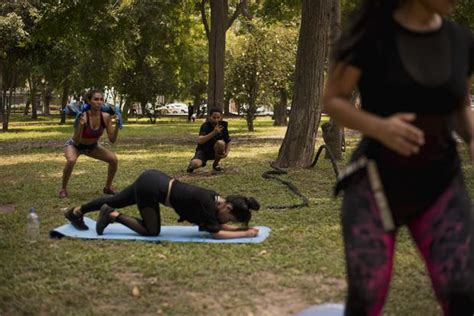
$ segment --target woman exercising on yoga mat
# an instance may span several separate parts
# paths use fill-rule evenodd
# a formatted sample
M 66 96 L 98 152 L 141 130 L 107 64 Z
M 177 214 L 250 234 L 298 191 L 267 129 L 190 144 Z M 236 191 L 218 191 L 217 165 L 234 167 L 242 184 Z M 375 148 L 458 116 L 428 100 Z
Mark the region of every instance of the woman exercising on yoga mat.
M 406 225 L 426 264 L 436 296 L 446 315 L 474 315 L 474 261 L 471 205 L 463 179 L 460 162 L 452 132 L 456 130 L 468 146 L 474 162 L 474 121 L 469 105 L 470 79 L 474 69 L 474 42 L 471 34 L 455 23 L 443 17 L 453 12 L 456 0 L 366 0 L 341 37 L 335 50 L 324 99 L 325 111 L 342 126 L 361 131 L 364 137 L 353 155 L 345 174 L 338 183 L 337 189 L 343 189 L 342 222 L 348 283 L 345 315 L 380 315 L 386 298 L 392 271 L 395 240 L 400 226 Z M 360 90 L 362 110 L 357 110 L 348 102 L 355 85 Z
M 147 170 L 140 175 L 134 183 L 114 196 L 101 197 L 80 206 L 69 209 L 64 216 L 79 230 L 88 230 L 83 220 L 83 215 L 89 212 L 100 210 L 99 217 L 97 221 L 96 230 L 98 234 L 102 235 L 107 225 L 113 222 L 120 223 L 141 235 L 148 236 L 156 236 L 160 234 L 161 223 L 159 203 L 163 204 L 173 208 L 180 217 L 178 222 L 187 221 L 199 225 L 199 229 L 210 232 L 214 238 L 227 238 L 254 237 L 258 235 L 258 229 L 248 226 L 251 216 L 250 210 L 258 210 L 261 205 L 253 198 L 248 198 L 238 195 L 232 195 L 222 198 L 216 192 L 181 182 L 158 170 Z M 115 210 L 136 204 L 141 215 L 141 219 L 125 215 Z M 229 222 L 237 222 L 244 223 L 244 227 L 238 227 L 226 224 Z
M 75 164 L 79 155 L 84 154 L 88 156 L 109 163 L 106 185 L 103 189 L 103 194 L 116 194 L 117 190 L 112 187 L 112 182 L 118 167 L 118 161 L 115 153 L 97 143 L 105 129 L 109 140 L 112 144 L 117 140 L 119 128 L 117 126 L 113 127 L 110 114 L 101 112 L 101 107 L 104 101 L 102 92 L 96 90 L 90 90 L 85 96 L 85 100 L 92 108 L 82 114 L 76 127 L 72 138 L 66 141 L 64 150 L 66 159 L 66 163 L 64 167 L 62 181 L 62 187 L 58 194 L 60 198 L 65 198 L 68 196 L 67 185 Z

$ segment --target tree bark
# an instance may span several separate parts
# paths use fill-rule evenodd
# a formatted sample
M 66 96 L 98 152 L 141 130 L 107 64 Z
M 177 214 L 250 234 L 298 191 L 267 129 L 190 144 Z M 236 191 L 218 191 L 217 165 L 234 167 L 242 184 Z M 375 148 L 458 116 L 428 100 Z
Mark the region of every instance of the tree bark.
M 320 103 L 322 96 L 325 60 L 327 53 L 327 43 L 330 8 L 330 0 L 302 0 L 302 18 L 297 51 L 295 88 L 288 127 L 276 161 L 276 165 L 283 168 L 292 167 L 305 167 L 310 165 L 314 150 L 317 131 L 320 120 L 321 108 Z
M 32 119 L 37 119 L 37 118 L 38 98 L 36 94 L 37 94 L 37 90 L 36 85 L 37 87 L 35 80 L 33 76 L 30 76 L 28 79 L 29 86 L 30 92 L 30 99 L 32 110 Z
M 30 95 L 27 99 L 25 106 L 25 108 L 23 114 L 25 116 L 27 116 L 29 114 L 29 110 L 31 103 L 31 97 Z
M 322 129 L 323 137 L 324 141 L 328 148 L 331 152 L 335 160 L 342 160 L 342 145 L 344 133 L 344 129 L 337 124 L 331 117 L 328 123 L 323 124 Z M 330 40 L 329 46 L 331 50 L 340 35 L 341 23 L 340 4 L 340 0 L 333 0 L 331 11 L 330 34 L 329 38 Z M 325 154 L 325 158 L 328 159 L 330 158 L 327 152 Z
M 207 109 L 209 114 L 210 108 L 218 108 L 223 110 L 224 106 L 224 74 L 225 52 L 225 47 L 226 43 L 225 39 L 227 16 L 226 4 L 221 0 L 210 0 L 211 14 L 211 22 L 209 34 L 209 68 Z
M 286 109 L 288 104 L 288 92 L 283 88 L 279 89 L 280 98 L 279 102 L 275 105 L 274 110 L 274 126 L 285 126 L 288 124 L 287 117 Z
M 37 110 L 40 104 L 40 98 L 37 94 L 35 89 L 34 91 L 34 94 L 31 96 L 33 96 L 32 103 L 32 119 L 38 119 Z
M 205 27 L 206 33 L 208 36 L 209 49 L 208 60 L 209 64 L 208 85 L 208 91 L 207 109 L 208 113 L 211 108 L 218 108 L 224 112 L 224 75 L 225 57 L 226 35 L 226 31 L 232 24 L 239 14 L 243 14 L 248 20 L 252 18 L 248 11 L 247 4 L 247 0 L 242 0 L 238 3 L 232 16 L 228 18 L 229 8 L 228 0 L 210 0 L 210 28 L 206 17 L 204 6 L 207 0 L 201 0 L 201 9 L 202 21 Z
M 6 115 L 6 109 L 8 105 L 7 95 L 7 91 L 6 90 L 2 90 L 2 98 L 1 96 L 2 101 L 0 111 L 0 117 L 2 124 L 2 131 L 6 132 L 8 129 L 8 125 Z
M 6 112 L 4 116 L 3 125 L 3 131 L 8 131 L 9 121 L 10 116 L 11 112 L 11 108 L 13 100 L 13 90 L 16 89 L 12 86 L 11 86 L 7 100 L 6 107 Z
M 3 89 L 3 73 L 4 67 L 2 63 L 0 63 L 0 94 L 0 122 L 3 122 L 4 118 L 4 103 L 6 102 Z
M 43 92 L 43 115 L 48 116 L 50 116 L 50 104 L 52 97 L 52 90 L 50 87 L 46 87 Z

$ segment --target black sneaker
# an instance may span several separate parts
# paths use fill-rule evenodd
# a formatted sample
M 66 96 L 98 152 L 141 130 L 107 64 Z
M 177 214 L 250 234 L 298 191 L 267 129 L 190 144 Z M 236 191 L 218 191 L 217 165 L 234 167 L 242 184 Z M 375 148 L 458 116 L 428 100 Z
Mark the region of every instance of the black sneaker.
M 64 213 L 66 220 L 67 218 L 70 222 L 76 229 L 81 230 L 87 230 L 89 229 L 87 225 L 84 223 L 83 216 L 78 216 L 73 212 L 74 208 L 74 207 L 69 209 Z
M 219 165 L 213 165 L 213 170 L 217 172 L 221 172 L 225 170 Z
M 194 170 L 191 165 L 189 165 L 186 170 L 187 173 L 193 173 Z
M 97 220 L 96 227 L 96 231 L 98 235 L 103 235 L 103 233 L 105 229 L 112 221 L 109 215 L 114 209 L 105 204 L 104 203 L 100 209 L 99 216 Z

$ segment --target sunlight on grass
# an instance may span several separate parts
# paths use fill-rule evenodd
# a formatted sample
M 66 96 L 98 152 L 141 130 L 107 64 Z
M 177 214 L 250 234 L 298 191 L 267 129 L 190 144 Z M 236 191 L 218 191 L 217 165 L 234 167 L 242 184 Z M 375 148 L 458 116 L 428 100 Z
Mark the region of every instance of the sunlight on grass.
M 62 209 L 84 203 L 101 195 L 107 174 L 107 164 L 84 156 L 78 159 L 69 184 L 69 198 L 57 199 L 65 160 L 62 145 L 72 134 L 72 119 L 64 126 L 57 125 L 58 118 L 42 119 L 38 122 L 30 122 L 19 116 L 11 121 L 12 132 L 0 134 L 0 183 L 0 314 L 10 315 L 31 314 L 29 306 L 37 306 L 43 314 L 60 315 L 89 314 L 111 315 L 122 314 L 149 314 L 153 307 L 168 315 L 225 315 L 237 310 L 236 315 L 271 315 L 266 307 L 285 302 L 299 302 L 300 306 L 329 302 L 342 302 L 345 295 L 345 268 L 340 221 L 340 199 L 333 199 L 334 174 L 330 163 L 322 158 L 313 169 L 295 169 L 280 178 L 293 182 L 309 199 L 311 204 L 307 208 L 277 210 L 269 209 L 268 205 L 287 205 L 301 201 L 278 181 L 262 179 L 261 174 L 270 169 L 268 162 L 276 158 L 286 127 L 273 127 L 270 118 L 257 118 L 254 133 L 247 132 L 246 121 L 240 118 L 229 118 L 232 141 L 230 156 L 221 162 L 226 171 L 217 175 L 209 165 L 188 175 L 185 169 L 196 148 L 195 140 L 202 122 L 187 123 L 184 118 L 159 118 L 156 125 L 149 125 L 147 119 L 130 120 L 120 132 L 118 143 L 111 147 L 119 159 L 119 168 L 113 185 L 121 190 L 129 185 L 146 169 L 157 168 L 182 181 L 217 191 L 224 196 L 228 194 L 241 194 L 257 197 L 262 207 L 252 215 L 251 225 L 265 225 L 273 228 L 270 236 L 263 244 L 241 245 L 125 242 L 116 240 L 98 241 L 70 239 L 54 240 L 48 238 L 48 230 L 66 223 Z M 423 264 L 406 230 L 402 229 L 398 237 L 393 280 L 385 313 L 391 315 L 440 314 Z M 41 222 L 41 240 L 35 244 L 25 243 L 26 213 L 31 206 L 37 207 Z M 163 225 L 176 225 L 178 217 L 169 207 L 160 207 Z M 471 194 L 474 190 L 473 166 L 463 163 L 467 186 Z M 356 136 L 346 138 L 348 149 L 343 155 L 346 161 L 359 140 Z M 140 216 L 135 206 L 122 209 L 127 215 Z M 2 213 L 1 207 L 6 204 L 13 205 L 16 211 Z M 133 285 L 140 289 L 140 297 L 131 296 Z M 467 162 L 467 150 L 461 146 L 462 159 Z M 316 150 L 322 142 L 319 132 Z M 97 219 L 96 211 L 87 215 Z

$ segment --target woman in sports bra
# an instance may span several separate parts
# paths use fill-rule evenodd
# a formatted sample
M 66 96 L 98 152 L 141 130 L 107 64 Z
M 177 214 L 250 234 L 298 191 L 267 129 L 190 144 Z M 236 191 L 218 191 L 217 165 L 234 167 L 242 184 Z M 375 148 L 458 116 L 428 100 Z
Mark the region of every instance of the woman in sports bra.
M 85 101 L 90 105 L 90 109 L 82 113 L 76 126 L 74 134 L 72 138 L 66 141 L 64 149 L 66 159 L 66 163 L 63 172 L 62 183 L 62 187 L 59 192 L 59 197 L 64 198 L 68 196 L 67 185 L 73 169 L 78 157 L 82 154 L 109 163 L 106 183 L 103 189 L 103 194 L 116 194 L 117 190 L 112 187 L 112 182 L 118 167 L 118 161 L 115 153 L 97 143 L 105 129 L 109 140 L 112 144 L 117 140 L 118 130 L 117 126 L 112 126 L 112 119 L 109 113 L 101 112 L 101 107 L 104 101 L 102 92 L 95 90 L 91 90 L 84 97 Z
M 402 225 L 407 228 L 427 267 L 434 291 L 445 315 L 474 315 L 474 241 L 471 202 L 464 182 L 460 160 L 452 134 L 455 130 L 465 140 L 474 163 L 474 117 L 469 105 L 471 80 L 474 69 L 474 40 L 469 31 L 445 17 L 454 11 L 455 0 L 366 0 L 344 33 L 335 49 L 324 98 L 325 111 L 342 126 L 361 131 L 364 136 L 352 157 L 349 166 L 338 182 L 337 189 L 345 191 L 342 206 L 342 227 L 346 259 L 348 286 L 345 315 L 380 315 L 388 292 L 391 277 L 397 233 Z M 348 99 L 356 85 L 361 95 L 361 110 L 355 110 Z

